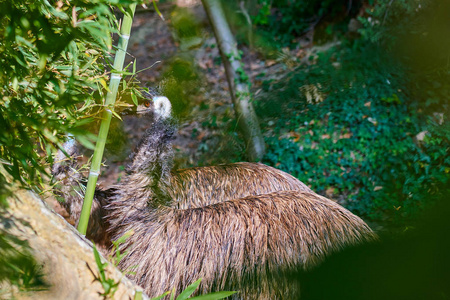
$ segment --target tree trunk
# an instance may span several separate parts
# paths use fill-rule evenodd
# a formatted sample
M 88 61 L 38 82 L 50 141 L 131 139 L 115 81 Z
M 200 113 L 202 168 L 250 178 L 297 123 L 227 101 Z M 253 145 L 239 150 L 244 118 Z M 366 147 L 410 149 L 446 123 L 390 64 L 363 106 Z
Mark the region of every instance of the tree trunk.
M 17 188 L 8 200 L 9 208 L 0 210 L 2 216 L 0 226 L 2 232 L 27 241 L 30 247 L 30 252 L 38 264 L 42 266 L 42 270 L 44 274 L 44 282 L 49 285 L 47 289 L 38 291 L 26 292 L 10 291 L 12 299 L 105 299 L 99 294 L 104 293 L 103 285 L 94 278 L 99 276 L 99 270 L 94 257 L 92 244 L 82 236 L 69 224 L 61 217 L 49 209 L 45 203 L 33 192 Z M 118 287 L 114 295 L 114 299 L 133 299 L 135 292 L 144 290 L 133 283 L 109 263 L 105 268 L 106 278 L 111 279 L 119 283 Z M 4 293 L 6 287 L 0 284 L 0 288 Z M 143 299 L 149 299 L 144 294 Z
M 265 151 L 265 146 L 256 114 L 251 102 L 252 98 L 250 93 L 249 80 L 242 67 L 240 54 L 237 49 L 237 44 L 232 33 L 225 17 L 223 9 L 219 0 L 202 0 L 202 2 L 213 28 L 218 46 L 220 51 L 226 72 L 231 96 L 234 106 L 235 114 L 246 144 L 247 154 L 249 160 L 254 161 L 258 161 L 262 159 Z

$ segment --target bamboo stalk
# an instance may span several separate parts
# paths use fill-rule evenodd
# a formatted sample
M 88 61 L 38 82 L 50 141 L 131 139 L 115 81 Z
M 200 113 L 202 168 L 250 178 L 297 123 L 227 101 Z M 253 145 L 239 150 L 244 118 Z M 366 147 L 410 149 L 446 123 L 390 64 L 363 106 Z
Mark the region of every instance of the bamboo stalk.
M 110 79 L 109 90 L 106 96 L 105 104 L 106 108 L 103 114 L 103 118 L 100 127 L 98 137 L 94 151 L 93 158 L 90 169 L 89 177 L 80 218 L 77 229 L 81 234 L 85 235 L 87 228 L 91 209 L 96 185 L 99 173 L 104 150 L 116 98 L 119 85 L 121 80 L 124 63 L 134 14 L 136 8 L 136 4 L 131 4 L 125 12 L 122 25 L 120 31 L 120 35 L 118 45 L 115 56 L 113 68 Z

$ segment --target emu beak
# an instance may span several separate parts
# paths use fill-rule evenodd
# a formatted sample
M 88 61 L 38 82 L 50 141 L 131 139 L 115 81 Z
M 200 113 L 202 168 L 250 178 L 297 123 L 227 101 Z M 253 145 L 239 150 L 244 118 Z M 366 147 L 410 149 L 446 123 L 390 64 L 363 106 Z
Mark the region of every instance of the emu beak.
M 147 106 L 140 104 L 142 105 L 138 105 L 135 109 L 135 113 L 138 115 L 144 115 L 150 113 L 154 112 L 153 111 L 153 108 L 145 107 Z
M 136 105 L 135 107 L 134 105 L 129 107 L 128 107 L 124 109 L 121 111 L 121 115 L 125 116 L 129 115 L 133 115 L 137 113 Z

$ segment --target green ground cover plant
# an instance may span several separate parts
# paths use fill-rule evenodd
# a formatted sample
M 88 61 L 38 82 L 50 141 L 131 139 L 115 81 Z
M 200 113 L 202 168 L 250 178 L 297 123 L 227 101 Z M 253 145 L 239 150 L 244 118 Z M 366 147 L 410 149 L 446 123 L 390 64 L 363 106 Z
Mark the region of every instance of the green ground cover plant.
M 277 84 L 269 83 L 264 85 L 274 103 L 260 101 L 259 114 L 267 116 L 284 115 L 271 126 L 264 127 L 268 151 L 265 162 L 292 173 L 301 180 L 310 184 L 314 190 L 342 200 L 344 205 L 358 213 L 379 221 L 403 223 L 449 192 L 450 174 L 450 128 L 448 120 L 449 107 L 448 103 L 450 71 L 445 61 L 449 58 L 442 50 L 449 47 L 444 29 L 445 17 L 439 12 L 449 6 L 424 2 L 420 10 L 416 3 L 401 2 L 391 7 L 387 6 L 386 1 L 378 1 L 361 20 L 363 24 L 360 37 L 355 40 L 341 39 L 341 44 L 310 58 L 310 64 L 297 69 Z M 416 47 L 411 46 L 413 40 Z
M 449 125 L 448 121 L 450 88 L 448 12 L 450 8 L 449 2 L 391 0 L 347 1 L 261 1 L 230 2 L 229 16 L 234 22 L 237 35 L 242 43 L 247 43 L 266 56 L 268 52 L 288 46 L 295 54 L 301 47 L 298 42 L 309 29 L 314 36 L 309 47 L 327 49 L 308 52 L 312 56 L 300 59 L 302 64 L 280 80 L 267 79 L 254 89 L 265 90 L 255 99 L 268 149 L 263 162 L 289 172 L 311 186 L 313 190 L 338 200 L 353 211 L 382 225 L 405 225 L 427 207 L 450 194 Z M 236 162 L 243 159 L 237 151 L 230 159 Z M 248 28 L 251 24 L 253 41 L 249 40 Z M 357 25 L 350 31 L 350 21 Z M 250 24 L 245 14 L 251 17 Z

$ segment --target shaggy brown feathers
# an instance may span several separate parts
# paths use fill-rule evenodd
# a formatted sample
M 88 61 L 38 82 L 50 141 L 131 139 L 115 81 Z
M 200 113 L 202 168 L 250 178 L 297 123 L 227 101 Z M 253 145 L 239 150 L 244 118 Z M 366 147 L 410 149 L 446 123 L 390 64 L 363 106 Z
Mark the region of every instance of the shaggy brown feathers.
M 226 164 L 215 166 L 201 167 L 177 170 L 171 174 L 169 195 L 173 201 L 172 206 L 181 209 L 200 207 L 224 201 L 248 196 L 264 194 L 279 191 L 299 190 L 300 191 L 312 192 L 310 188 L 294 177 L 287 173 L 260 163 L 254 163 L 242 162 L 240 163 Z
M 253 196 L 222 202 L 198 208 L 178 209 L 167 207 L 150 208 L 136 203 L 137 195 L 119 194 L 111 203 L 112 211 L 109 215 L 113 236 L 117 238 L 128 232 L 134 232 L 122 247 L 122 251 L 129 251 L 119 266 L 124 270 L 135 266 L 133 278 L 136 282 L 144 287 L 149 295 L 155 296 L 173 288 L 179 293 L 196 279 L 203 278 L 202 292 L 217 290 L 240 290 L 243 299 L 280 298 L 282 294 L 299 292 L 279 280 L 274 274 L 289 268 L 298 267 L 307 268 L 315 265 L 328 254 L 343 247 L 365 241 L 373 237 L 372 231 L 362 220 L 332 201 L 312 193 L 296 191 L 282 191 L 261 195 Z M 243 279 L 247 279 L 251 284 L 247 286 Z
M 130 276 L 138 283 L 142 285 L 152 297 L 174 288 L 178 293 L 198 278 L 203 278 L 201 288 L 203 292 L 226 289 L 242 291 L 237 297 L 248 299 L 282 299 L 299 292 L 296 288 L 279 279 L 278 275 L 292 267 L 308 268 L 318 263 L 324 256 L 345 246 L 374 238 L 374 234 L 362 220 L 337 204 L 312 192 L 308 187 L 293 177 L 281 171 L 261 164 L 243 163 L 181 170 L 171 173 L 172 155 L 171 141 L 175 131 L 169 120 L 157 119 L 146 133 L 135 155 L 127 177 L 121 182 L 101 194 L 97 192 L 97 202 L 106 220 L 100 219 L 94 220 L 94 225 L 99 227 L 116 239 L 129 232 L 133 233 L 121 247 L 121 251 L 128 251 L 119 266 L 124 270 L 131 268 L 135 275 Z M 90 225 L 90 231 L 99 231 Z
M 280 191 L 298 190 L 313 192 L 305 184 L 289 174 L 277 169 L 258 163 L 240 162 L 242 163 L 224 164 L 216 166 L 198 167 L 172 171 L 167 184 L 170 188 L 167 191 L 172 207 L 180 209 L 193 208 L 239 198 Z M 55 179 L 59 181 L 58 186 L 54 189 L 56 194 L 63 198 L 62 204 L 76 225 L 80 217 L 85 187 L 85 180 L 76 170 L 77 166 L 76 160 L 72 159 L 65 165 L 58 164 L 58 169 L 54 168 Z M 109 225 L 104 221 L 105 215 L 104 206 L 108 204 L 115 191 L 111 189 L 103 190 L 97 188 L 95 194 L 87 232 L 87 237 L 97 244 L 108 248 L 111 244 L 107 229 Z M 144 206 L 147 200 L 142 198 Z M 145 181 L 145 177 L 140 179 Z
M 52 173 L 55 183 L 53 190 L 56 197 L 59 198 L 59 202 L 67 211 L 72 222 L 77 226 L 82 208 L 86 185 L 87 180 L 82 175 L 79 171 L 79 165 L 77 161 L 79 154 L 77 145 L 74 139 L 70 139 L 62 146 L 69 156 L 68 158 L 60 149 L 55 158 L 55 162 L 52 168 Z M 95 198 L 92 205 L 89 221 L 89 225 L 86 236 L 97 244 L 105 248 L 109 247 L 111 243 L 110 237 L 106 234 L 107 226 L 103 219 L 105 215 L 104 207 L 107 203 L 107 199 L 111 197 L 107 191 L 96 189 Z
M 155 122 L 144 138 L 151 143 L 143 143 L 135 158 L 137 167 L 130 175 L 112 189 L 114 195 L 106 208 L 110 234 L 116 239 L 129 232 L 134 232 L 120 248 L 128 253 L 119 265 L 123 270 L 134 267 L 132 278 L 146 289 L 150 296 L 155 296 L 173 288 L 179 293 L 196 279 L 203 278 L 202 292 L 226 289 L 241 290 L 240 297 L 247 299 L 276 299 L 299 291 L 276 278 L 277 273 L 293 267 L 307 268 L 316 264 L 326 255 L 343 247 L 373 238 L 373 233 L 361 219 L 332 201 L 315 194 L 301 185 L 304 190 L 281 191 L 233 198 L 233 188 L 252 190 L 259 192 L 269 191 L 274 185 L 284 188 L 299 186 L 290 176 L 283 176 L 279 172 L 269 173 L 276 169 L 269 168 L 267 174 L 262 170 L 265 166 L 256 164 L 240 164 L 246 171 L 240 174 L 242 181 L 227 181 L 235 176 L 235 169 L 225 166 L 206 168 L 204 173 L 195 170 L 181 171 L 179 177 L 170 174 L 170 141 L 173 132 L 167 129 L 168 124 L 162 120 Z M 258 177 L 256 170 L 266 175 L 272 184 L 255 188 Z M 145 164 L 138 165 L 146 154 Z M 220 185 L 222 191 L 210 187 Z M 187 185 L 183 175 L 191 182 Z M 245 278 L 249 285 L 242 283 Z M 198 200 L 198 195 L 205 196 Z

